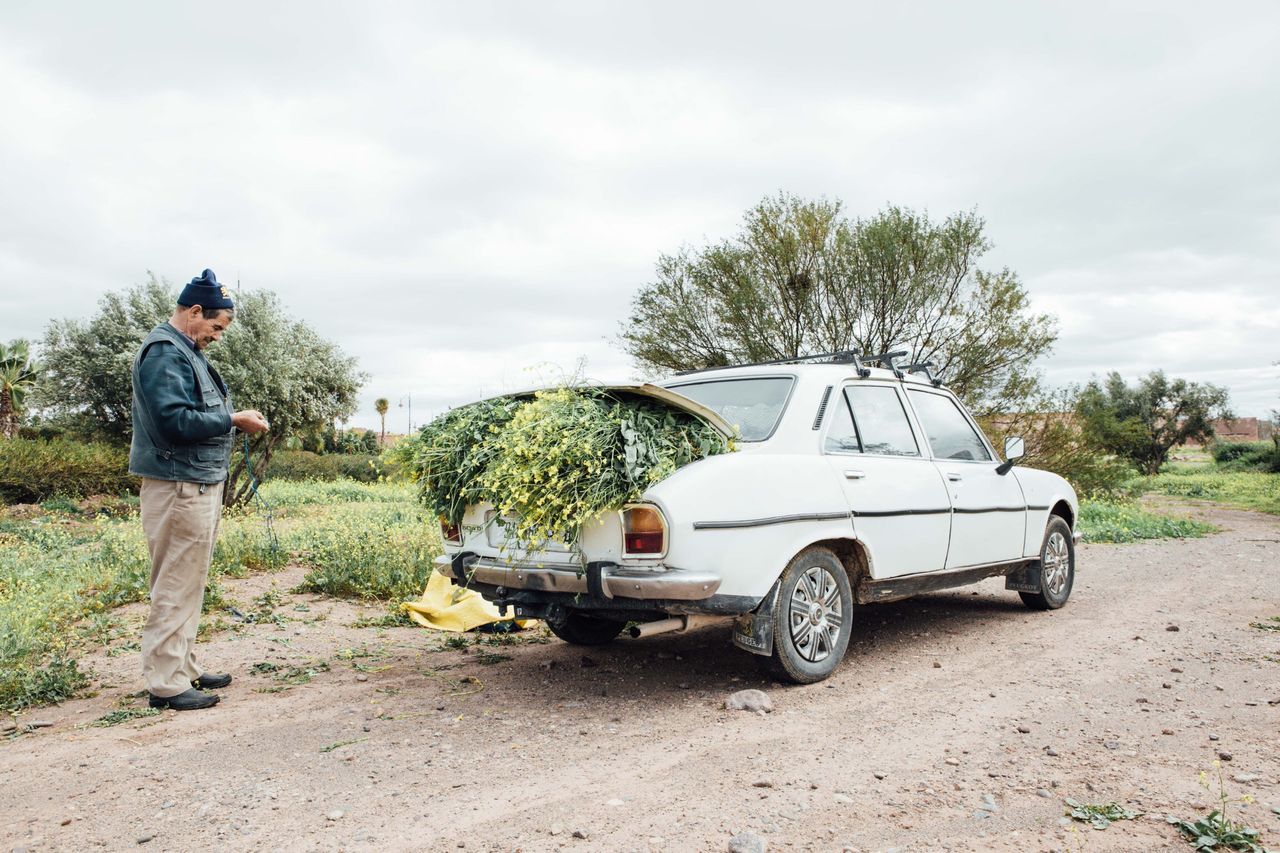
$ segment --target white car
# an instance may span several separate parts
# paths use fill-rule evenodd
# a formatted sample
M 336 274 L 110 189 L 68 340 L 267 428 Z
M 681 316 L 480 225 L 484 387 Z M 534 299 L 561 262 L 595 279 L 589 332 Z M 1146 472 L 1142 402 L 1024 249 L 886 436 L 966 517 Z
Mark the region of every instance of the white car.
M 958 398 L 929 377 L 897 368 L 891 356 L 870 360 L 835 356 L 836 361 L 776 363 L 700 371 L 653 385 L 613 386 L 623 392 L 652 396 L 699 414 L 727 435 L 737 430 L 738 451 L 691 463 L 648 489 L 641 501 L 583 527 L 578 555 L 552 544 L 533 554 L 507 539 L 507 528 L 488 505 L 469 506 L 461 528 L 446 529 L 446 552 L 437 569 L 518 617 L 544 619 L 557 637 L 589 646 L 611 641 L 627 627 L 633 637 L 686 628 L 704 616 L 735 616 L 733 640 L 780 679 L 809 684 L 831 675 L 847 649 L 855 605 L 886 602 L 1001 575 L 1032 609 L 1049 610 L 1065 605 L 1073 587 L 1078 500 L 1071 486 L 1056 474 L 1012 466 L 1023 453 L 1021 439 L 1008 439 L 1003 462 Z

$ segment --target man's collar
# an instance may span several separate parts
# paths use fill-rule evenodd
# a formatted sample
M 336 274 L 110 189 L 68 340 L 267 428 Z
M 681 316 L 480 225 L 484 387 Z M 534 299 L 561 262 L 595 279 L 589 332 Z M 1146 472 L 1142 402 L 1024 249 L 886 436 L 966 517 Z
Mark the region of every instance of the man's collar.
M 194 351 L 199 352 L 198 348 L 194 339 L 168 321 L 164 324 L 166 324 L 185 340 L 192 349 Z

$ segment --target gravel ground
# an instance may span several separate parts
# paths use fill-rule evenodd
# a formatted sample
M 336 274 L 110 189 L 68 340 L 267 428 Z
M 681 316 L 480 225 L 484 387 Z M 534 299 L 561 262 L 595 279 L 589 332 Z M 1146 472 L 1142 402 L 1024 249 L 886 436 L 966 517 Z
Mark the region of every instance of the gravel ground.
M 10 849 L 155 849 L 680 850 L 1190 850 L 1163 816 L 1200 817 L 1217 803 L 1198 778 L 1220 761 L 1229 795 L 1256 799 L 1232 813 L 1280 845 L 1280 633 L 1249 626 L 1280 614 L 1280 519 L 1205 506 L 1181 507 L 1224 528 L 1209 539 L 1080 548 L 1073 600 L 1058 613 L 1031 613 L 996 580 L 958 591 L 857 609 L 850 652 L 833 679 L 809 687 L 784 686 L 761 679 L 750 656 L 731 647 L 729 623 L 583 651 L 529 630 L 513 644 L 449 648 L 441 635 L 414 628 L 358 629 L 350 623 L 379 611 L 287 591 L 302 575 L 296 568 L 227 585 L 241 606 L 274 587 L 283 592 L 274 620 L 213 632 L 201 649 L 210 669 L 236 676 L 216 709 L 135 719 L 109 728 L 86 725 L 123 705 L 140 708 L 137 652 L 88 658 L 99 679 L 96 696 L 25 714 L 0 742 L 0 836 Z M 1119 802 L 1145 814 L 1102 831 L 1064 821 L 1063 800 Z M 724 710 L 726 697 L 747 687 L 766 690 L 775 710 L 767 714 Z M 143 611 L 135 606 L 123 615 L 136 625 Z

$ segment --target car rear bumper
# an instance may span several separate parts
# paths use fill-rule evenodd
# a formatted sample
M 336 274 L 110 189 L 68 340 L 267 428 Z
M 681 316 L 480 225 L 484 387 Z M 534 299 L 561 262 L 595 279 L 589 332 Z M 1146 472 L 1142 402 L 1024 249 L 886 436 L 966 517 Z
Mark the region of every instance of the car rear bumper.
M 620 598 L 641 600 L 696 601 L 709 598 L 718 591 L 722 579 L 713 573 L 662 566 L 651 568 L 628 567 L 606 562 L 590 562 L 585 570 L 579 564 L 509 564 L 462 551 L 459 555 L 436 557 L 436 570 L 462 584 L 473 582 L 496 587 L 576 594 L 589 594 L 608 599 Z

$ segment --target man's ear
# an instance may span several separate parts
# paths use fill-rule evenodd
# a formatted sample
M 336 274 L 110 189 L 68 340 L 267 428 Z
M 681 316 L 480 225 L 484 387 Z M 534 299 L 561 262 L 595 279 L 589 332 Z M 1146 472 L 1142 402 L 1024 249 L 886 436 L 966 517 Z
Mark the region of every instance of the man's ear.
M 202 315 L 203 309 L 201 305 L 194 305 L 186 308 L 185 310 L 188 317 L 194 318 L 198 315 Z

